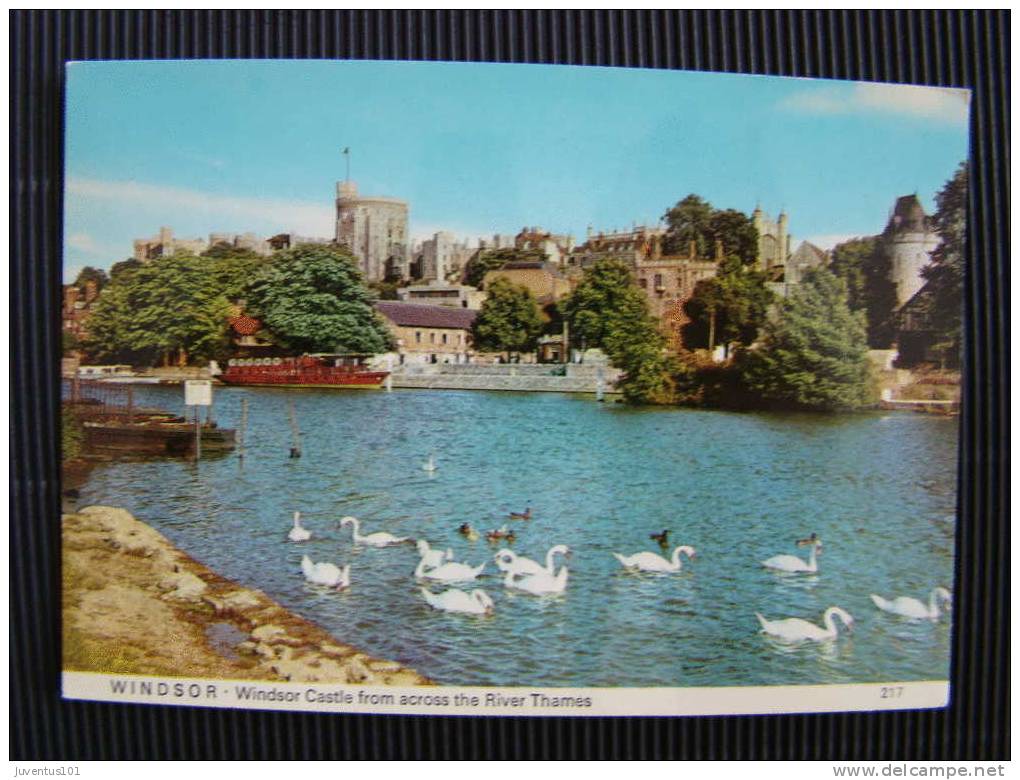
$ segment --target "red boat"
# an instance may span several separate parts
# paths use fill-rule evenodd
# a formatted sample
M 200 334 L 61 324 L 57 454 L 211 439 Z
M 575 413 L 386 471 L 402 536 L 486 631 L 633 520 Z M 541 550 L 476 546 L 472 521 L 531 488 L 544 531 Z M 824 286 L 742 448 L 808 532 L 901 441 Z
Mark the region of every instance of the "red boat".
M 284 386 L 310 388 L 379 388 L 390 372 L 370 370 L 365 364 L 365 355 L 342 355 L 314 354 L 295 357 L 238 358 L 228 360 L 226 371 L 218 378 L 226 384 L 244 386 Z

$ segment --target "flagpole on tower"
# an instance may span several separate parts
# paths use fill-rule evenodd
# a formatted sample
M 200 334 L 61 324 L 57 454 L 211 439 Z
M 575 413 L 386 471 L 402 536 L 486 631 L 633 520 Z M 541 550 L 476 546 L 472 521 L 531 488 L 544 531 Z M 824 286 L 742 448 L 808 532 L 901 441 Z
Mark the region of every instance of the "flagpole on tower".
M 349 183 L 350 179 L 350 151 L 349 147 L 344 147 L 341 153 L 345 156 L 346 166 L 346 175 L 345 182 Z

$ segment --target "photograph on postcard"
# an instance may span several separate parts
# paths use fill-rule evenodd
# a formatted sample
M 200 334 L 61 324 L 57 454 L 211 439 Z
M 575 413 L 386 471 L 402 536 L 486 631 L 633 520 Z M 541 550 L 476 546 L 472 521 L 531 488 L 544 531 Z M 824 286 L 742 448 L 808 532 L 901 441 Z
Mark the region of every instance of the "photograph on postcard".
M 67 65 L 61 370 L 63 695 L 71 698 L 205 706 L 419 714 L 652 715 L 939 708 L 949 701 L 970 92 L 934 87 L 605 67 L 327 61 L 74 62 Z

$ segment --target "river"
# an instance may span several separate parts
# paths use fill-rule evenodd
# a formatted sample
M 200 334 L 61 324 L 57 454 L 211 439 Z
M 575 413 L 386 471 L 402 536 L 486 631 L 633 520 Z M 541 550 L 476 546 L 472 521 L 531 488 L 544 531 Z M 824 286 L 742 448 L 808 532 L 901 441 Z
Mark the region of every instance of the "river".
M 319 391 L 224 388 L 215 390 L 217 422 L 237 428 L 241 398 L 249 404 L 244 466 L 235 455 L 193 463 L 169 458 L 99 464 L 81 490 L 81 503 L 124 506 L 198 560 L 245 586 L 253 587 L 372 656 L 396 660 L 443 684 L 524 686 L 690 686 L 798 684 L 949 679 L 950 619 L 912 623 L 876 610 L 868 595 L 927 597 L 933 586 L 952 587 L 958 420 L 896 411 L 856 415 L 754 414 L 656 408 L 634 409 L 581 396 L 447 391 Z M 494 615 L 484 618 L 431 611 L 412 575 L 418 559 L 413 545 L 377 549 L 352 546 L 351 529 L 338 527 L 344 514 L 362 519 L 362 533 L 384 530 L 453 549 L 457 561 L 488 564 L 478 583 L 495 601 Z M 465 539 L 455 530 L 465 520 L 481 531 L 509 523 L 518 536 L 511 549 L 541 561 L 554 543 L 571 546 L 569 587 L 562 596 L 539 598 L 505 592 L 491 556 L 503 546 Z M 853 614 L 855 630 L 830 643 L 781 646 L 761 635 L 754 612 L 774 618 L 801 617 L 817 623 L 832 604 Z M 698 555 L 674 575 L 625 574 L 610 552 L 659 551 L 649 534 L 670 528 L 670 543 L 695 546 Z M 759 564 L 776 553 L 807 554 L 792 543 L 815 532 L 825 542 L 817 575 L 777 575 Z M 302 554 L 352 566 L 352 588 L 329 593 L 305 583 L 299 565 Z M 181 411 L 183 391 L 174 387 L 138 387 L 136 402 Z M 304 457 L 291 459 L 287 401 L 294 398 Z M 295 509 L 314 535 L 305 543 L 286 541 Z M 509 521 L 507 515 L 532 507 L 531 521 Z M 433 452 L 438 469 L 431 475 L 420 466 Z

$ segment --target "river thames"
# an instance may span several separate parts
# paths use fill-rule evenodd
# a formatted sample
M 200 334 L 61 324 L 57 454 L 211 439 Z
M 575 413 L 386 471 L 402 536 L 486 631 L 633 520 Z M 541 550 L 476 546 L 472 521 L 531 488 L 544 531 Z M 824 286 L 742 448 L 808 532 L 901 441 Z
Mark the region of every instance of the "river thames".
M 756 414 L 623 406 L 582 396 L 449 391 L 317 391 L 216 388 L 214 414 L 220 425 L 237 428 L 242 398 L 249 407 L 243 466 L 235 454 L 199 462 L 168 459 L 108 462 L 93 469 L 77 503 L 120 506 L 154 527 L 189 555 L 243 585 L 257 589 L 372 656 L 396 660 L 444 684 L 532 686 L 688 686 L 804 684 L 949 679 L 950 620 L 911 622 L 877 610 L 868 596 L 927 598 L 934 586 L 952 587 L 958 419 L 894 411 L 854 415 Z M 413 575 L 418 558 L 414 547 L 358 548 L 338 520 L 347 514 L 360 518 L 363 533 L 380 531 L 427 540 L 472 566 L 489 561 L 477 584 L 493 598 L 494 615 L 483 617 L 435 612 L 425 604 Z M 507 524 L 517 533 L 512 550 L 544 563 L 546 550 L 557 543 L 571 547 L 569 586 L 561 596 L 537 597 L 505 591 L 492 557 L 504 545 L 466 539 L 456 531 L 466 521 L 481 532 Z M 841 606 L 855 618 L 854 631 L 830 643 L 782 646 L 761 635 L 755 611 L 773 619 L 799 616 L 817 624 L 827 606 Z M 661 552 L 648 535 L 670 529 L 670 545 L 691 544 L 698 553 L 677 575 L 626 574 L 610 553 Z M 815 532 L 825 543 L 816 575 L 778 575 L 759 563 L 776 554 L 808 555 L 793 543 Z M 307 585 L 299 569 L 302 555 L 351 567 L 351 588 L 340 593 Z M 136 403 L 183 411 L 180 387 L 137 387 Z M 304 457 L 289 459 L 288 399 L 294 399 Z M 313 536 L 301 544 L 286 540 L 295 509 Z M 431 454 L 438 469 L 431 474 L 421 467 Z M 509 520 L 529 506 L 532 520 Z

